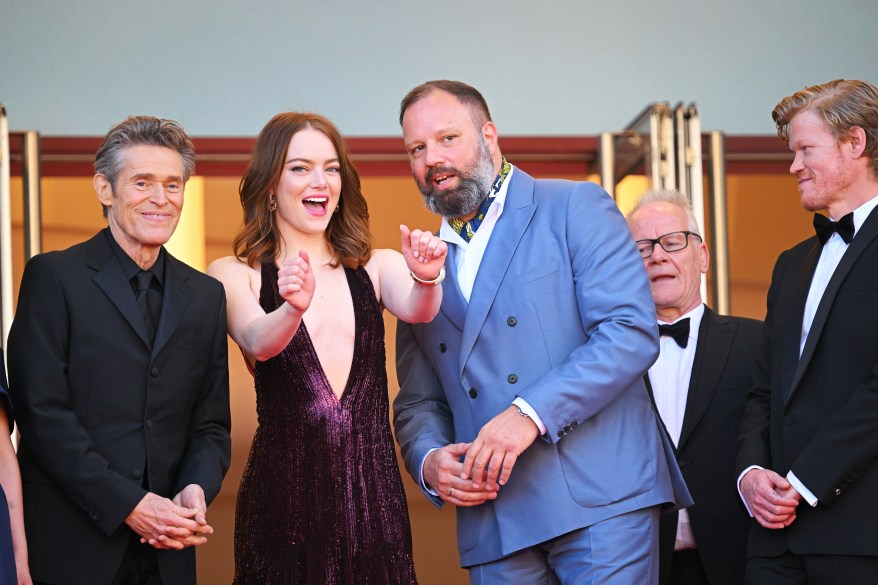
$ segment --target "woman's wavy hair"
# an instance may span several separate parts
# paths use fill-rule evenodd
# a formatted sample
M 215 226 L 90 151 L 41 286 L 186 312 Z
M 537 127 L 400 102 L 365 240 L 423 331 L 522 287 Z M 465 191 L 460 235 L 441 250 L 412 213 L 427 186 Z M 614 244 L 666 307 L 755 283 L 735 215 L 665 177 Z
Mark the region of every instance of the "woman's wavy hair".
M 359 176 L 351 161 L 349 153 L 338 129 L 326 118 L 317 114 L 304 112 L 286 112 L 274 116 L 258 135 L 247 169 L 239 185 L 240 198 L 244 213 L 243 225 L 235 237 L 233 245 L 235 255 L 244 259 L 251 268 L 258 263 L 274 263 L 281 249 L 282 237 L 277 228 L 275 213 L 270 208 L 272 196 L 275 192 L 281 176 L 290 141 L 297 132 L 309 128 L 321 132 L 331 141 L 338 155 L 342 184 L 338 211 L 332 214 L 324 235 L 334 255 L 329 266 L 336 267 L 340 264 L 353 269 L 368 262 L 375 243 L 368 226 L 369 215 L 366 201 L 362 194 Z

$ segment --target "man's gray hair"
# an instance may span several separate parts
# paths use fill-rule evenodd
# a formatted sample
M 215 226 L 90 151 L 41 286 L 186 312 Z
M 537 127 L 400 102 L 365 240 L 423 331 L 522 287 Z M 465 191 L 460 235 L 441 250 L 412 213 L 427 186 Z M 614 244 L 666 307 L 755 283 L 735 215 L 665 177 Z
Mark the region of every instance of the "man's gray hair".
M 183 166 L 183 181 L 187 182 L 194 171 L 195 163 L 195 151 L 192 142 L 181 126 L 173 120 L 161 119 L 150 116 L 131 116 L 109 130 L 97 152 L 94 165 L 95 172 L 105 176 L 115 190 L 117 177 L 125 163 L 123 153 L 128 148 L 141 145 L 161 146 L 172 149 L 180 155 Z M 108 211 L 104 206 L 104 217 Z
M 640 196 L 635 205 L 628 213 L 625 217 L 629 220 L 643 207 L 649 204 L 662 202 L 670 204 L 680 208 L 686 213 L 689 226 L 687 230 L 701 236 L 701 231 L 698 225 L 698 222 L 692 210 L 691 203 L 688 197 L 680 191 L 667 189 L 649 189 Z

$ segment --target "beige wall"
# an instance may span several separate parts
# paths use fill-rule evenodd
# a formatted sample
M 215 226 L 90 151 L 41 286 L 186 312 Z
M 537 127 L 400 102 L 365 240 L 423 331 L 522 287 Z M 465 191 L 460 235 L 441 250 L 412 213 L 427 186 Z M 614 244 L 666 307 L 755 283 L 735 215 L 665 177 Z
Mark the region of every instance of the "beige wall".
M 764 300 L 773 264 L 779 252 L 810 234 L 810 216 L 800 209 L 794 180 L 782 175 L 741 175 L 728 177 L 732 309 L 735 314 L 760 318 L 764 317 Z M 211 585 L 230 582 L 233 566 L 234 499 L 256 426 L 255 399 L 252 380 L 234 343 L 229 344 L 233 427 L 233 461 L 221 493 L 211 507 L 208 518 L 217 532 L 198 553 L 200 584 Z M 435 510 L 403 472 L 411 513 L 417 571 L 422 585 L 452 585 L 467 583 L 465 572 L 459 569 L 455 541 L 453 509 Z M 89 179 L 44 178 L 42 182 L 43 198 L 43 241 L 45 250 L 60 249 L 87 238 L 105 225 Z M 369 202 L 372 229 L 379 247 L 399 248 L 399 224 L 405 222 L 411 227 L 434 229 L 437 221 L 423 206 L 411 179 L 407 177 L 363 178 L 363 189 Z M 237 192 L 238 177 L 221 178 L 209 177 L 205 179 L 205 221 L 207 262 L 231 252 L 231 241 L 240 223 L 241 215 Z M 12 179 L 16 289 L 22 268 L 20 180 Z M 394 363 L 395 318 L 386 314 L 388 361 L 391 400 L 397 391 Z

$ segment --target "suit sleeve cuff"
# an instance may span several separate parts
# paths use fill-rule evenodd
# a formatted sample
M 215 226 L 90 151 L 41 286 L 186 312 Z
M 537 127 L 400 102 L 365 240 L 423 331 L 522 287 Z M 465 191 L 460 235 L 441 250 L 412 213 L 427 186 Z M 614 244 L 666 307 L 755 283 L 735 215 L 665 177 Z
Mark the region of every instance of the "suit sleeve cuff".
M 751 465 L 743 470 L 737 479 L 737 488 L 739 496 L 743 503 L 750 517 L 754 516 L 746 500 L 743 496 L 740 485 L 743 478 L 748 472 L 754 469 L 764 469 L 760 466 L 756 465 Z
M 801 482 L 792 471 L 789 471 L 786 478 L 792 486 L 808 503 L 812 507 L 816 507 L 819 499 L 806 487 Z
M 440 497 L 439 494 L 428 485 L 425 482 L 423 474 L 423 469 L 426 459 L 429 455 L 431 453 L 437 450 L 437 447 L 429 450 L 420 463 L 418 477 L 419 485 L 422 490 L 435 497 Z
M 545 435 L 547 432 L 547 428 L 532 406 L 523 398 L 519 396 L 513 400 L 512 404 L 515 405 L 535 423 L 539 430 L 541 435 Z

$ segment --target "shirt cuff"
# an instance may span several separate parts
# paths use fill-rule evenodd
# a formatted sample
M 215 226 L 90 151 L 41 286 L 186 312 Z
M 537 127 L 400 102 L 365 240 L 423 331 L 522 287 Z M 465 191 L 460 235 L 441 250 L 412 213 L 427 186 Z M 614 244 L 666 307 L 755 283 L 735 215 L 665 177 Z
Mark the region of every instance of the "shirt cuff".
M 801 482 L 792 471 L 789 471 L 786 478 L 792 486 L 808 503 L 812 507 L 816 507 L 819 499 L 806 487 Z
M 737 483 L 737 489 L 740 497 L 750 517 L 754 516 L 746 500 L 743 496 L 741 489 L 740 484 L 744 476 L 750 471 L 754 469 L 764 469 L 760 466 L 756 465 L 752 465 L 743 470 L 742 473 L 738 476 Z
M 423 473 L 423 468 L 427 457 L 433 452 L 438 450 L 438 448 L 433 448 L 428 451 L 421 463 L 419 467 L 419 484 L 422 489 L 428 493 L 436 497 L 440 497 L 439 493 L 435 491 L 429 486 L 425 483 Z
M 516 406 L 534 422 L 540 431 L 540 435 L 544 435 L 548 432 L 546 426 L 533 408 L 526 400 L 519 396 L 513 400 L 512 404 Z

